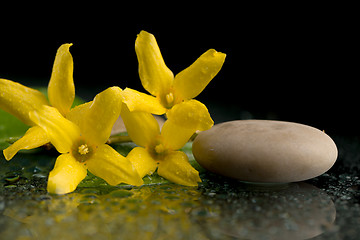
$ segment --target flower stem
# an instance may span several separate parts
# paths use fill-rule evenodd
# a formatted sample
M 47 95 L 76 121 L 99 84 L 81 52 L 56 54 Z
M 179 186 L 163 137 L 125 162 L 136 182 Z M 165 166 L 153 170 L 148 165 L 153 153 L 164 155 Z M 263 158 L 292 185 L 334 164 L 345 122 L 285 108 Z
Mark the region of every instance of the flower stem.
M 128 136 L 110 136 L 110 137 L 107 142 L 107 144 L 122 143 L 128 142 L 132 142 L 131 138 Z

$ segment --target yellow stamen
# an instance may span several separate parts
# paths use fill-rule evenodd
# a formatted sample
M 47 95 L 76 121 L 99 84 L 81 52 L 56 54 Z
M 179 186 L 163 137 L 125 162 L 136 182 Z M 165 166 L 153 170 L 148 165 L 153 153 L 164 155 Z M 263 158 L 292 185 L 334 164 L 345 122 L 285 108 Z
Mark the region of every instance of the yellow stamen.
M 88 144 L 84 144 L 82 145 L 78 148 L 78 152 L 82 155 L 86 155 L 85 154 L 89 153 L 89 149 L 87 145 Z
M 172 106 L 174 100 L 174 96 L 172 92 L 171 92 L 167 94 L 166 97 L 167 104 L 170 106 Z
M 155 152 L 158 154 L 162 154 L 165 150 L 165 146 L 164 148 L 163 144 L 159 144 L 155 146 Z

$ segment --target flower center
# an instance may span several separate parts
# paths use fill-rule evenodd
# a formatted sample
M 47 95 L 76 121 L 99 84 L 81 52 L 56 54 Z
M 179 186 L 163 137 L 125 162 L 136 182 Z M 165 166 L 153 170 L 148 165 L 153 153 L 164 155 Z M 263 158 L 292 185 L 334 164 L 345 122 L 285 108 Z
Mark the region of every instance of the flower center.
M 160 143 L 161 144 L 156 145 L 155 147 L 155 151 L 157 154 L 161 154 L 165 152 L 166 149 L 165 149 L 164 145 Z
M 156 139 L 153 143 L 148 146 L 147 145 L 147 149 L 153 158 L 157 160 L 162 160 L 167 154 L 169 150 L 166 146 L 161 140 L 162 139 Z
M 83 163 L 87 161 L 91 156 L 93 153 L 94 148 L 83 141 L 85 140 L 79 140 L 73 145 L 71 153 L 76 160 L 81 163 Z
M 161 94 L 161 102 L 164 107 L 168 109 L 170 109 L 175 105 L 176 101 L 176 97 L 173 91 L 174 90 L 170 90 L 167 94 Z
M 166 101 L 168 106 L 173 106 L 174 98 L 174 94 L 171 92 L 167 94 L 166 97 Z
M 89 149 L 87 145 L 88 144 L 84 144 L 78 147 L 78 151 L 81 155 L 85 155 L 85 154 L 89 153 Z

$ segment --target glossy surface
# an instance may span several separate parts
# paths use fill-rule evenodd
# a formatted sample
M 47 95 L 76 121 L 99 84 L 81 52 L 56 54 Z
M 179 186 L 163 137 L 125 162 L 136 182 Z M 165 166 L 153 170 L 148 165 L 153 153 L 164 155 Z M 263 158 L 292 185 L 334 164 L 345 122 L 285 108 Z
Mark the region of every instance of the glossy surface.
M 357 151 L 360 147 L 360 140 L 356 137 L 334 137 L 335 141 L 339 147 L 339 159 L 328 173 L 308 181 L 300 183 L 267 185 L 249 184 L 212 174 L 194 165 L 200 172 L 203 182 L 197 187 L 186 187 L 169 183 L 155 175 L 150 179 L 145 179 L 147 185 L 140 187 L 121 186 L 117 187 L 110 186 L 100 179 L 92 176 L 86 178 L 74 193 L 62 196 L 46 194 L 46 178 L 57 155 L 42 151 L 31 154 L 19 154 L 9 163 L 1 157 L 0 164 L 1 183 L 0 188 L 0 228 L 2 239 L 14 239 L 21 237 L 28 239 L 78 239 L 82 237 L 89 239 L 109 238 L 118 239 L 160 239 L 164 238 L 181 239 L 287 239 L 305 239 L 311 237 L 315 239 L 357 239 L 360 234 L 359 226 L 360 218 L 360 181 L 359 177 L 360 161 Z M 123 144 L 113 147 L 125 155 L 134 145 L 132 144 Z M 190 150 L 191 144 L 184 149 L 193 161 Z

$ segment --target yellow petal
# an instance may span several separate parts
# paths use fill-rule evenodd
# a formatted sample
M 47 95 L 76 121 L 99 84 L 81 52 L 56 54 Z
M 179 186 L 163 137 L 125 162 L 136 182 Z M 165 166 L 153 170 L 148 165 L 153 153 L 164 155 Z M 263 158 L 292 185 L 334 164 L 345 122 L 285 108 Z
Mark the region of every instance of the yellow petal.
M 29 117 L 29 112 L 41 108 L 42 105 L 48 105 L 48 102 L 45 96 L 40 92 L 36 90 L 27 87 L 15 82 L 8 80 L 4 79 L 0 79 L 0 108 L 8 112 L 16 117 L 26 124 L 33 126 L 34 124 Z
M 188 160 L 187 156 L 184 152 L 178 151 L 174 151 L 166 156 L 165 159 L 160 162 L 158 168 L 158 174 L 163 177 L 175 183 L 187 186 L 198 186 L 198 182 L 201 182 L 198 171 L 192 167 Z
M 184 126 L 174 123 L 174 121 L 168 120 L 164 122 L 164 124 L 161 131 L 161 136 L 163 137 L 163 141 L 167 149 L 176 150 L 182 148 L 196 131 L 196 128 L 190 126 L 190 127 Z
M 208 129 L 212 127 L 214 123 L 205 105 L 196 100 L 190 100 L 175 105 L 167 114 L 168 118 L 164 124 L 161 131 L 161 135 L 167 148 L 173 150 L 177 150 L 184 146 L 185 144 L 196 131 L 203 131 Z
M 132 149 L 126 158 L 130 161 L 137 170 L 141 178 L 148 174 L 150 175 L 155 171 L 157 167 L 157 163 L 151 156 L 147 150 L 141 147 L 137 147 L 133 149 Z
M 108 139 L 111 133 L 111 130 L 115 122 L 118 118 L 121 112 L 122 104 L 122 90 L 118 87 L 111 87 L 96 95 L 93 101 L 91 102 L 80 105 L 72 109 L 67 116 L 68 119 L 78 125 L 81 131 L 81 134 L 88 140 L 93 143 L 97 145 L 105 143 Z
M 122 109 L 121 116 L 123 120 L 129 135 L 133 142 L 140 146 L 144 147 L 152 143 L 153 140 L 157 138 L 160 134 L 160 130 L 159 125 L 154 116 L 149 113 L 143 112 L 130 112 L 126 105 L 124 104 Z
M 26 134 L 25 135 L 3 151 L 6 160 L 10 160 L 17 152 L 23 149 L 27 149 L 27 150 L 39 147 L 49 142 L 50 142 L 50 140 L 46 133 L 43 129 L 38 126 L 34 126 L 27 130 Z
M 79 183 L 86 177 L 87 173 L 86 167 L 75 159 L 71 154 L 61 154 L 57 159 L 55 163 L 54 169 L 50 172 L 48 180 L 47 190 L 49 193 L 60 194 L 64 194 L 69 193 L 75 190 Z
M 57 109 L 49 106 L 42 106 L 44 107 L 37 111 L 30 112 L 30 119 L 45 131 L 49 138 L 50 138 L 51 142 L 60 153 L 66 153 L 70 151 L 74 143 L 79 140 L 80 136 L 80 131 L 79 127 L 69 120 L 63 117 Z
M 162 115 L 166 112 L 166 108 L 163 107 L 158 98 L 145 94 L 129 88 L 126 88 L 122 93 L 123 97 L 123 101 L 127 106 L 131 112 L 134 111 L 141 111 L 150 113 L 158 115 Z
M 69 51 L 69 49 L 72 44 L 64 44 L 59 47 L 56 55 L 53 67 L 50 81 L 48 85 L 48 94 L 49 100 L 52 106 L 57 108 L 64 117 L 68 113 L 71 107 L 75 97 L 75 89 L 73 79 L 73 60 L 72 56 Z
M 103 179 L 111 185 L 117 185 L 121 183 L 125 183 L 138 186 L 142 185 L 143 183 L 142 179 L 139 175 L 137 171 L 130 161 L 106 144 L 101 144 L 103 145 L 98 146 L 96 150 L 89 160 L 85 163 L 89 171 L 95 175 Z
M 215 77 L 222 67 L 225 60 L 226 54 L 219 52 L 215 51 L 214 49 L 210 49 L 199 57 L 193 64 L 175 76 L 174 83 L 174 90 L 179 97 L 184 100 L 192 99 L 201 93 L 211 80 Z
M 154 35 L 151 34 L 145 31 L 141 31 L 136 40 L 135 44 L 135 48 L 139 64 L 139 74 L 143 87 L 154 96 L 158 96 L 164 92 L 168 92 L 172 84 L 174 77 L 172 72 L 165 64 L 159 48 Z
M 205 105 L 198 101 L 194 99 L 187 101 L 175 105 L 167 114 L 168 120 L 172 121 L 173 123 L 183 127 L 192 129 L 192 128 L 196 131 L 202 131 L 210 129 L 214 123 L 210 116 L 209 112 Z

